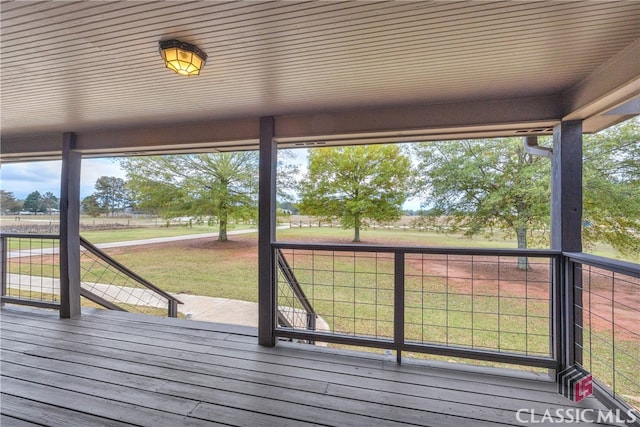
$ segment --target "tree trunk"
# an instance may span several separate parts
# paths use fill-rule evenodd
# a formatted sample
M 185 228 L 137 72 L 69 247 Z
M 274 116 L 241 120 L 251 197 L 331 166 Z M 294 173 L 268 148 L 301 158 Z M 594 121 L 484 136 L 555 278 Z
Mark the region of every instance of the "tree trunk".
M 224 207 L 219 208 L 219 232 L 218 241 L 224 242 L 228 241 L 227 233 L 228 215 L 227 209 Z
M 359 214 L 356 214 L 354 224 L 354 237 L 353 242 L 360 242 L 360 228 L 361 224 L 360 222 L 360 218 Z
M 527 227 L 517 227 L 516 230 L 517 242 L 518 248 L 527 249 Z M 517 264 L 517 268 L 520 270 L 529 270 L 528 257 L 521 256 L 523 257 L 518 257 Z

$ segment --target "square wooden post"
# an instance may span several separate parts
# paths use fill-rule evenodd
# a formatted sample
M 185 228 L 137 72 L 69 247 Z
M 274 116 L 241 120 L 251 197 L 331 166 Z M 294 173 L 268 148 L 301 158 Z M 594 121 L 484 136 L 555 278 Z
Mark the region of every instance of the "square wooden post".
M 72 133 L 64 133 L 63 138 L 60 207 L 60 294 L 61 300 L 60 317 L 65 319 L 81 315 L 80 296 L 80 236 L 79 232 L 80 208 L 80 187 L 81 155 L 76 149 L 76 135 Z
M 260 147 L 259 152 L 260 156 L 259 177 L 259 219 L 258 223 L 259 237 L 259 315 L 259 345 L 275 347 L 276 304 L 275 281 L 275 258 L 271 243 L 275 241 L 276 219 L 276 181 L 277 145 L 274 140 L 275 130 L 275 121 L 273 117 L 261 117 L 260 122 Z
M 582 138 L 582 121 L 565 121 L 555 127 L 553 135 L 551 211 L 551 248 L 565 252 L 582 252 L 582 167 L 583 161 Z M 581 306 L 582 297 L 580 292 L 581 276 L 579 271 L 575 271 L 567 262 L 563 260 L 560 284 L 561 301 L 556 302 L 556 320 L 560 325 L 560 334 L 556 348 L 561 369 L 572 365 L 582 358 L 576 352 L 576 343 L 582 343 L 582 333 L 575 325 L 582 325 L 582 314 L 576 310 L 576 305 Z

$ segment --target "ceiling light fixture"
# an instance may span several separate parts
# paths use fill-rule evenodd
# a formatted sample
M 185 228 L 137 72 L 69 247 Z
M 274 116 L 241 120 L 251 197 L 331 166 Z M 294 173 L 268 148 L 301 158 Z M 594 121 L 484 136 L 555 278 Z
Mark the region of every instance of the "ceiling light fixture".
M 159 44 L 160 53 L 164 61 L 167 68 L 181 75 L 190 76 L 199 75 L 201 70 L 204 66 L 208 55 L 196 46 L 191 44 L 172 39 L 173 40 L 160 41 Z

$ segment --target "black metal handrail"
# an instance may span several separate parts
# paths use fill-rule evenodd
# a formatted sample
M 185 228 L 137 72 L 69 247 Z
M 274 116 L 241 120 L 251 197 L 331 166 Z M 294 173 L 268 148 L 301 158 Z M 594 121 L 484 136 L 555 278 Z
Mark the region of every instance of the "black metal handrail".
M 60 236 L 56 234 L 4 233 L 0 234 L 0 300 L 4 303 L 11 303 L 46 308 L 60 309 L 60 302 L 39 299 L 8 295 L 8 277 L 9 271 L 7 267 L 10 254 L 15 253 L 15 257 L 52 255 L 57 256 L 59 249 L 56 245 L 35 251 L 32 249 L 26 250 L 18 248 L 13 251 L 8 250 L 8 239 L 51 240 L 59 240 Z M 182 303 L 179 299 L 159 288 L 109 256 L 84 238 L 80 237 L 80 245 L 94 256 L 152 293 L 167 301 L 168 317 L 177 317 L 178 312 L 177 305 Z M 88 289 L 80 288 L 80 295 L 108 309 L 113 310 L 128 311 Z M 51 270 L 46 276 L 49 280 L 56 280 L 60 278 L 52 265 Z M 30 290 L 40 295 L 49 294 L 41 289 L 34 288 Z M 35 272 L 31 275 L 37 276 L 41 273 Z M 38 269 L 42 270 L 42 264 Z
M 281 250 L 277 249 L 277 258 L 278 266 L 297 300 L 305 311 L 306 319 L 306 326 L 308 330 L 316 330 L 316 320 L 317 314 L 303 290 L 293 271 Z M 284 320 L 283 323 L 288 327 L 293 327 L 292 321 Z M 287 317 L 279 311 L 278 319 L 285 318 Z
M 622 318 L 631 316 L 636 319 L 640 317 L 640 309 L 635 302 L 634 295 L 640 294 L 640 265 L 635 263 L 611 259 L 585 253 L 564 253 L 570 296 L 570 316 L 565 327 L 569 342 L 569 364 L 577 363 L 592 373 L 594 380 L 594 395 L 611 409 L 619 409 L 625 412 L 633 408 L 624 400 L 625 393 L 640 388 L 640 382 L 637 378 L 637 365 L 640 361 L 637 350 L 638 345 L 631 346 L 630 343 L 640 341 L 640 335 L 635 322 L 631 325 L 620 323 Z M 631 392 L 634 397 L 638 394 Z
M 318 251 L 331 253 L 342 252 L 386 254 L 384 259 L 387 264 L 393 263 L 393 273 L 386 272 L 386 276 L 393 276 L 393 301 L 385 302 L 393 305 L 393 335 L 387 337 L 306 330 L 276 327 L 275 335 L 291 339 L 312 340 L 339 344 L 361 346 L 396 350 L 400 361 L 402 351 L 420 352 L 453 357 L 457 357 L 503 363 L 508 363 L 553 369 L 557 369 L 559 365 L 560 309 L 558 305 L 560 298 L 560 266 L 562 255 L 561 251 L 551 250 L 472 248 L 398 246 L 351 244 L 338 244 L 283 242 L 273 242 L 272 247 L 278 260 L 281 256 L 283 250 L 303 251 L 308 254 Z M 443 255 L 546 258 L 550 260 L 549 296 L 547 301 L 549 305 L 549 356 L 534 354 L 521 354 L 508 351 L 466 347 L 457 345 L 410 341 L 405 336 L 406 329 L 405 320 L 405 256 L 415 255 Z M 286 266 L 288 270 L 294 271 L 295 267 Z M 317 315 L 324 316 L 320 311 Z
M 447 247 L 421 246 L 400 246 L 357 244 L 305 243 L 280 241 L 272 243 L 272 247 L 278 249 L 322 250 L 326 251 L 367 252 L 402 253 L 409 254 L 431 254 L 454 255 L 477 255 L 518 257 L 522 256 L 537 257 L 543 257 L 558 256 L 562 254 L 560 250 L 542 249 L 531 249 L 489 248 Z
M 624 274 L 636 278 L 640 278 L 640 265 L 630 262 L 612 259 L 584 253 L 568 252 L 564 252 L 563 255 L 570 261 L 576 263 L 585 264 L 618 273 Z
M 80 235 L 80 245 L 88 251 L 114 268 L 139 284 L 166 299 L 168 306 L 168 317 L 177 317 L 178 312 L 177 305 L 183 303 L 178 299 L 137 274 L 116 260 L 111 257 Z M 92 296 L 82 295 L 105 307 L 111 309 L 118 309 L 111 306 L 114 304 L 104 304 L 109 302 L 102 299 L 94 299 Z

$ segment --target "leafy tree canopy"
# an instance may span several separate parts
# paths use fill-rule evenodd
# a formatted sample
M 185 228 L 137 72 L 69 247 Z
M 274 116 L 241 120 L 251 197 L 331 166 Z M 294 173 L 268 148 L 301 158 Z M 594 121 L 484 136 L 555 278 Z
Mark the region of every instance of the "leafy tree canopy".
M 56 196 L 51 192 L 47 192 L 42 195 L 42 206 L 44 207 L 45 211 L 50 213 L 54 210 L 59 208 L 59 200 L 57 196 Z
M 5 212 L 18 213 L 22 208 L 23 202 L 15 198 L 14 193 L 3 190 L 0 190 L 0 207 L 4 213 Z
M 228 241 L 227 232 L 229 217 L 252 217 L 256 215 L 258 172 L 258 152 L 236 152 L 234 153 L 215 153 L 191 155 L 153 157 L 132 157 L 121 160 L 121 166 L 126 171 L 130 186 L 139 208 L 151 210 L 168 218 L 187 214 L 215 216 L 219 219 L 219 241 Z
M 463 231 L 467 236 L 498 230 L 517 236 L 518 247 L 526 248 L 530 239 L 538 244 L 548 228 L 550 199 L 550 163 L 547 159 L 530 155 L 525 152 L 521 138 L 449 141 L 421 143 L 414 147 L 419 163 L 418 167 L 425 204 L 433 206 L 423 220 L 451 232 Z
M 639 256 L 640 252 L 640 119 L 636 117 L 623 123 L 595 134 L 584 136 L 583 153 L 584 158 L 583 181 L 583 217 L 584 221 L 583 236 L 585 244 L 589 246 L 596 242 L 607 242 L 623 254 Z
M 86 214 L 93 217 L 97 217 L 106 212 L 105 211 L 96 198 L 95 194 L 86 197 L 82 199 L 81 204 L 82 211 Z
M 328 219 L 339 219 L 344 228 L 354 228 L 354 242 L 360 241 L 360 230 L 368 225 L 369 221 L 387 222 L 400 219 L 402 205 L 408 197 L 412 177 L 411 162 L 399 145 L 376 145 L 374 146 L 356 146 L 314 149 L 309 152 L 309 170 L 301 185 L 301 198 L 300 209 L 302 213 Z
M 36 213 L 39 212 L 45 212 L 46 208 L 44 204 L 42 194 L 38 191 L 34 191 L 27 196 L 24 201 L 23 206 L 24 209 L 30 212 Z
M 114 213 L 115 211 L 122 210 L 129 206 L 131 202 L 131 198 L 125 182 L 122 178 L 109 176 L 102 176 L 96 180 L 94 187 L 95 189 L 93 196 L 101 211 L 107 213 Z
M 468 236 L 500 230 L 517 237 L 519 247 L 526 247 L 531 242 L 539 246 L 548 246 L 550 215 L 550 159 L 532 156 L 524 152 L 522 138 L 429 142 L 415 145 L 414 152 L 418 160 L 424 204 L 432 208 L 420 220 L 451 232 L 462 230 Z M 587 246 L 597 242 L 606 242 L 625 254 L 640 252 L 640 125 L 637 118 L 594 135 L 585 135 L 583 139 L 584 164 L 583 175 L 584 198 L 583 211 L 584 222 L 583 239 Z

